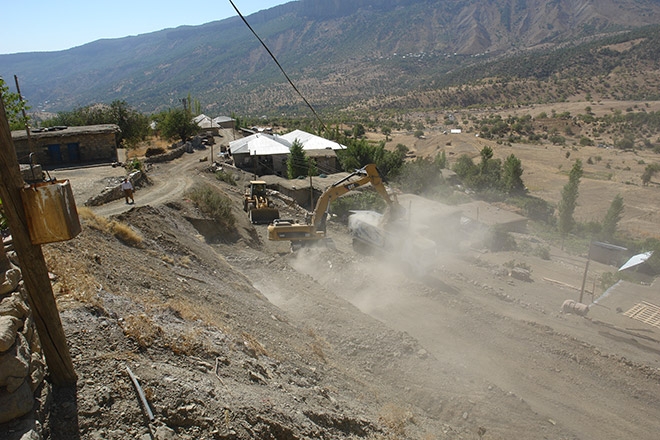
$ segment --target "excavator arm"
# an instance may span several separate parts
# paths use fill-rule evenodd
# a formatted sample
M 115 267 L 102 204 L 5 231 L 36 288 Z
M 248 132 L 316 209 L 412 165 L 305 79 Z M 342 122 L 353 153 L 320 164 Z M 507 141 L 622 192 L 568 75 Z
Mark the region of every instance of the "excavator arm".
M 317 202 L 309 224 L 300 224 L 287 221 L 276 221 L 268 227 L 268 234 L 269 240 L 298 242 L 300 243 L 321 240 L 325 235 L 325 223 L 329 206 L 332 201 L 352 190 L 370 183 L 386 202 L 391 211 L 396 211 L 396 202 L 391 199 L 384 185 L 383 180 L 375 164 L 369 164 L 336 182 L 323 193 Z
M 394 204 L 386 189 L 375 164 L 369 164 L 364 167 L 355 171 L 344 178 L 336 182 L 324 192 L 318 200 L 313 213 L 311 223 L 317 230 L 324 229 L 323 227 L 327 214 L 328 208 L 331 202 L 350 191 L 370 183 L 375 190 L 379 193 L 390 207 Z M 358 175 L 359 179 L 352 179 Z

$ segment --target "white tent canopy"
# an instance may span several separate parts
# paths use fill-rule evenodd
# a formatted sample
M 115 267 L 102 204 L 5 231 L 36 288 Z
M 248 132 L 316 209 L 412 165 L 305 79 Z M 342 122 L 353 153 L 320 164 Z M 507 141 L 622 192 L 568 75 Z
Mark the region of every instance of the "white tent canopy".
M 652 255 L 654 251 L 649 251 L 644 253 L 636 255 L 632 257 L 622 266 L 617 270 L 620 271 L 625 270 L 639 265 L 643 263 L 649 259 Z

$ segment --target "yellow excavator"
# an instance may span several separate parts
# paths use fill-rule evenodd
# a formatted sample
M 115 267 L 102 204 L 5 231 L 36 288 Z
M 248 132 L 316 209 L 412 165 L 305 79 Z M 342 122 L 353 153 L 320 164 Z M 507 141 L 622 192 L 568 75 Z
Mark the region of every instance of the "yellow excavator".
M 336 182 L 325 191 L 318 200 L 310 219 L 305 223 L 300 223 L 290 220 L 276 219 L 268 227 L 268 239 L 275 241 L 290 241 L 293 249 L 306 245 L 317 243 L 326 238 L 326 220 L 330 203 L 334 200 L 352 190 L 370 183 L 386 202 L 389 208 L 389 216 L 396 216 L 399 212 L 399 205 L 390 198 L 375 164 L 369 164 Z
M 274 207 L 273 203 L 267 196 L 266 185 L 266 181 L 250 181 L 250 185 L 244 196 L 244 211 L 246 211 L 251 222 L 255 224 L 264 224 L 273 222 L 275 219 L 279 218 L 279 213 L 278 209 Z

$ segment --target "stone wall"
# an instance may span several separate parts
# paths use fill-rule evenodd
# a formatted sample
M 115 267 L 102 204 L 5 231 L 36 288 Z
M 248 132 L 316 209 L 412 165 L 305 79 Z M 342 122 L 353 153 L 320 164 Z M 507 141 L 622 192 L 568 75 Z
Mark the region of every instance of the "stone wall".
M 180 157 L 186 152 L 186 145 L 172 149 L 165 153 L 154 156 L 149 157 L 144 159 L 144 163 L 158 163 L 167 162 Z
M 27 293 L 23 284 L 20 269 L 11 263 L 8 269 L 2 269 L 0 291 L 0 433 L 25 432 L 24 425 L 28 425 L 29 438 L 42 438 L 36 429 L 38 425 L 33 416 L 24 417 L 37 407 L 36 402 L 40 395 L 46 369 L 41 347 L 27 300 Z
M 86 206 L 99 206 L 124 197 L 124 193 L 121 187 L 121 181 L 115 185 L 106 187 L 101 193 L 96 196 L 90 198 L 83 204 Z M 149 183 L 147 175 L 141 171 L 133 171 L 128 177 L 134 188 L 137 188 Z

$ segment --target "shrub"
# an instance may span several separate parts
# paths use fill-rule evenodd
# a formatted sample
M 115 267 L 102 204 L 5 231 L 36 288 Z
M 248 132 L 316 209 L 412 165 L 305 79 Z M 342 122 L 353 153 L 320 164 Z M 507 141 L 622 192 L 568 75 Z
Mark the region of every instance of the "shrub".
M 164 148 L 160 147 L 150 147 L 146 149 L 145 155 L 146 157 L 150 157 L 162 154 L 166 153 L 165 152 Z
M 197 185 L 187 192 L 186 194 L 202 212 L 212 218 L 223 227 L 227 230 L 232 229 L 235 224 L 235 218 L 231 210 L 232 206 L 231 200 L 217 189 L 207 184 L 202 183 Z
M 348 219 L 349 211 L 354 210 L 369 210 L 381 212 L 384 212 L 386 208 L 386 204 L 382 197 L 374 191 L 365 190 L 358 193 L 339 198 L 332 202 L 331 207 L 331 212 L 336 215 L 343 220 Z
M 514 237 L 507 231 L 501 227 L 495 225 L 489 232 L 486 238 L 485 243 L 486 247 L 491 251 L 495 252 L 515 250 L 517 247 Z
M 217 171 L 215 174 L 216 178 L 219 180 L 229 184 L 233 186 L 237 186 L 237 183 L 233 175 L 224 171 Z
M 546 246 L 541 246 L 539 245 L 534 251 L 534 255 L 544 260 L 550 260 L 550 248 Z

